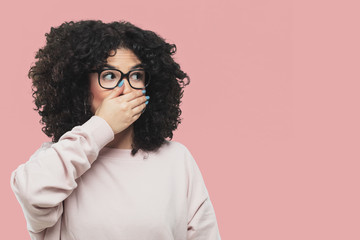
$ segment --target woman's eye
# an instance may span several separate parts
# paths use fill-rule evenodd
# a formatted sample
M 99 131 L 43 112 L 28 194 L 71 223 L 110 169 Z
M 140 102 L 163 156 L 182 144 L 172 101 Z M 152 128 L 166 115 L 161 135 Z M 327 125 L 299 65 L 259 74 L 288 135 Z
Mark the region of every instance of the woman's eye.
M 104 73 L 102 77 L 104 80 L 112 80 L 116 77 L 115 76 L 114 74 L 110 72 L 111 73 Z
M 142 74 L 138 72 L 139 73 L 133 73 L 131 76 L 132 79 L 135 80 L 141 80 L 142 78 Z

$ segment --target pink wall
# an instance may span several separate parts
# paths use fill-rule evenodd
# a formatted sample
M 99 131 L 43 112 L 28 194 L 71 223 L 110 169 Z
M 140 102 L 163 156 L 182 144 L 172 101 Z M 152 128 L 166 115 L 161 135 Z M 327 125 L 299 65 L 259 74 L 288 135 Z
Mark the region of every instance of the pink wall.
M 183 103 L 183 123 L 175 133 L 174 139 L 186 145 L 193 154 L 204 176 L 217 216 L 222 239 L 284 240 L 323 239 L 360 239 L 359 148 L 360 139 L 359 88 L 360 39 L 359 26 L 360 18 L 358 12 L 360 5 L 358 1 L 288 1 L 284 0 L 178 1 L 115 1 L 105 0 L 96 2 L 63 0 L 59 1 L 11 1 L 0 8 L 2 90 L 1 95 L 1 143 L 2 155 L 0 181 L 1 190 L 0 219 L 2 239 L 29 239 L 24 218 L 20 206 L 10 188 L 10 174 L 17 166 L 25 161 L 48 138 L 41 132 L 40 119 L 33 107 L 31 92 L 27 71 L 34 61 L 35 52 L 45 44 L 45 32 L 65 21 L 87 19 L 100 19 L 106 22 L 117 20 L 127 20 L 143 28 L 153 30 L 178 47 L 178 52 L 175 57 L 193 82 L 185 88 Z

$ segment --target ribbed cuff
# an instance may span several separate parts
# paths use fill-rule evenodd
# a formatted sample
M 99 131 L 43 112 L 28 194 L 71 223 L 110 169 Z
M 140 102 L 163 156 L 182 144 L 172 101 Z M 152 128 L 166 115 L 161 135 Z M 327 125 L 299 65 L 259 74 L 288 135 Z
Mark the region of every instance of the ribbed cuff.
M 98 146 L 100 151 L 106 144 L 107 144 L 114 139 L 114 133 L 112 129 L 108 123 L 102 118 L 98 116 L 94 115 L 86 122 L 81 126 L 86 130 L 86 131 L 92 135 L 95 142 Z

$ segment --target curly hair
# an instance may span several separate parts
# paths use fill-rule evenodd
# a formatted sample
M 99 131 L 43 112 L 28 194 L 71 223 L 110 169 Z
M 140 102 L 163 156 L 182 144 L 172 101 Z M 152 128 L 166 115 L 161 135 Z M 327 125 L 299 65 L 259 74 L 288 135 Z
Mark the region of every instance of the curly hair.
M 63 134 L 76 126 L 81 125 L 94 115 L 91 110 L 91 97 L 89 77 L 89 72 L 94 68 L 98 69 L 105 65 L 111 51 L 120 48 L 131 49 L 151 75 L 151 82 L 147 89 L 147 95 L 151 96 L 151 100 L 147 106 L 145 111 L 134 123 L 134 135 L 131 154 L 135 155 L 139 149 L 146 151 L 155 151 L 164 143 L 166 138 L 172 139 L 174 131 L 181 122 L 180 116 L 182 112 L 179 106 L 183 95 L 183 88 L 190 83 L 190 78 L 171 57 L 176 51 L 176 45 L 167 43 L 164 39 L 152 31 L 142 29 L 126 21 L 116 21 L 109 23 L 104 23 L 99 20 L 82 20 L 75 22 L 65 22 L 56 28 L 52 27 L 50 33 L 46 33 L 46 43 L 44 47 L 39 49 L 35 56 L 37 60 L 28 72 L 28 76 L 32 81 L 32 96 L 38 112 L 41 117 L 42 130 L 48 137 L 52 137 L 52 142 L 57 142 Z

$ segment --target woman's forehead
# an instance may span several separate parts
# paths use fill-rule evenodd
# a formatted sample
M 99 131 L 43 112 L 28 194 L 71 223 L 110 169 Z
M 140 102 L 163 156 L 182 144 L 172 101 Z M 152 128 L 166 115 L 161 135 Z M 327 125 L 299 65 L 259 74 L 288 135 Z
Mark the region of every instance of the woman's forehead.
M 133 66 L 141 63 L 141 62 L 137 57 L 131 50 L 125 49 L 117 49 L 117 51 L 115 55 L 113 56 L 109 56 L 107 60 L 107 63 L 119 69 L 122 68 L 129 68 L 133 67 Z M 115 51 L 114 50 L 109 54 L 113 55 Z
M 110 57 L 121 56 L 133 56 L 137 57 L 136 56 L 132 50 L 124 48 L 120 48 L 116 49 L 116 54 L 114 49 L 110 51 Z

